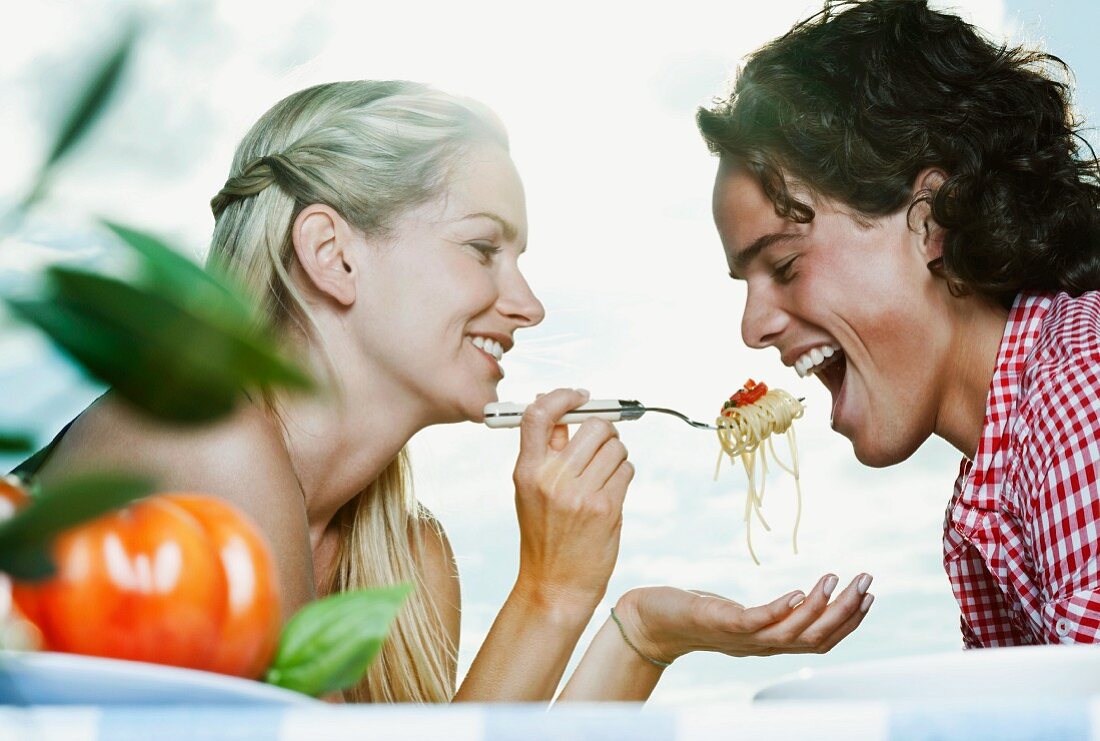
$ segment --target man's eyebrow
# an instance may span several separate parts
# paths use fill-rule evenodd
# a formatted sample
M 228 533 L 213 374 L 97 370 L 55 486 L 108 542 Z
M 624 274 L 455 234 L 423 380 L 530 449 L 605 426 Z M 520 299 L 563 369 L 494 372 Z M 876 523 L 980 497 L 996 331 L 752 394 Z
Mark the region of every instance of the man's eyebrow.
M 514 241 L 518 235 L 518 231 L 517 227 L 506 219 L 492 212 L 478 212 L 468 214 L 455 221 L 463 221 L 478 218 L 487 218 L 497 223 L 501 228 L 505 239 L 509 241 Z
M 733 267 L 730 271 L 730 276 L 735 279 L 739 279 L 739 274 L 765 249 L 778 242 L 802 238 L 803 234 L 792 232 L 783 232 L 763 235 L 752 242 L 749 246 L 735 254 L 733 258 Z

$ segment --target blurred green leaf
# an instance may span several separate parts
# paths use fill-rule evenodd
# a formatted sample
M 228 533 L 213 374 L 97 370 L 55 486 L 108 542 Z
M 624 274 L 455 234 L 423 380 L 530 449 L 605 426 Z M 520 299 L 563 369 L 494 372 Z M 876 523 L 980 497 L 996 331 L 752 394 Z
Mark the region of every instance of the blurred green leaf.
M 172 295 L 178 303 L 200 313 L 216 316 L 222 314 L 236 322 L 246 325 L 254 322 L 254 314 L 249 304 L 240 297 L 244 293 L 238 288 L 234 289 L 228 276 L 214 276 L 170 247 L 152 234 L 105 220 L 104 225 L 142 257 L 142 270 L 145 278 L 152 285 Z
M 272 342 L 258 336 L 253 327 L 229 311 L 204 310 L 199 316 L 194 307 L 180 304 L 174 292 L 129 285 L 121 280 L 56 265 L 48 270 L 48 295 L 34 299 L 8 299 L 13 312 L 41 328 L 93 376 L 111 385 L 120 395 L 156 417 L 182 423 L 206 422 L 230 412 L 244 388 L 254 384 L 312 388 L 310 377 L 280 357 Z
M 47 541 L 69 528 L 124 505 L 153 491 L 153 482 L 145 477 L 113 472 L 98 472 L 76 475 L 56 483 L 42 485 L 32 503 L 16 513 L 12 518 L 0 523 L 0 550 L 15 545 L 23 545 Z
M 8 520 L 0 524 L 0 570 L 17 579 L 38 579 L 48 577 L 53 570 L 48 554 L 54 538 L 69 528 L 125 505 L 152 492 L 152 482 L 144 478 L 115 473 L 96 473 L 77 476 L 53 485 L 43 486 L 31 503 Z
M 134 20 L 127 25 L 118 41 L 96 66 L 94 72 L 66 117 L 50 150 L 46 160 L 39 172 L 31 189 L 22 202 L 20 208 L 25 209 L 44 196 L 49 175 L 53 167 L 68 154 L 83 137 L 102 113 L 120 79 L 137 37 L 138 25 Z
M 103 111 L 120 78 L 137 36 L 138 26 L 136 22 L 130 21 L 111 51 L 103 58 L 77 102 L 68 115 L 47 158 L 47 166 L 51 166 L 63 158 L 74 145 L 79 141 Z
M 297 612 L 284 627 L 276 657 L 266 677 L 268 683 L 314 696 L 319 696 L 351 687 L 361 679 L 380 649 L 392 623 L 413 588 L 408 583 L 391 587 L 364 589 L 341 593 L 310 603 Z
M 33 440 L 31 436 L 20 433 L 4 432 L 0 431 L 0 453 L 22 453 L 30 451 L 33 447 Z

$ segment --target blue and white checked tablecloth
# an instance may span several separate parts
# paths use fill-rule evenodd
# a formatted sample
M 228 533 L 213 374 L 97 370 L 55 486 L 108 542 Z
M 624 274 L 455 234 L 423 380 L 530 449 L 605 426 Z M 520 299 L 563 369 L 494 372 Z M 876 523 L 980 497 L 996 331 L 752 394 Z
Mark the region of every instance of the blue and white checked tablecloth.
M 261 707 L 257 706 L 74 707 L 70 706 L 0 707 L 0 741 L 97 741 L 101 739 L 175 741 L 202 739 L 264 740 L 271 739 L 444 739 L 456 741 L 481 741 L 486 739 L 678 741 L 682 739 L 731 739 L 873 741 L 903 739 L 996 739 L 1100 740 L 1100 700 L 1091 701 L 988 704 L 965 703 L 937 704 L 822 703 L 788 702 L 662 707 L 645 707 L 627 704 L 580 705 L 553 709 L 519 705 Z

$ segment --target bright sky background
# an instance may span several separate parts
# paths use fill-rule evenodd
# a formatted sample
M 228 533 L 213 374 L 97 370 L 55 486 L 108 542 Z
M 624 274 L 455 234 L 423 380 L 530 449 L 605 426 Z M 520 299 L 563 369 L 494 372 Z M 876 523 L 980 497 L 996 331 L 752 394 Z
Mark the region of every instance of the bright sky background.
M 506 361 L 501 400 L 525 401 L 557 385 L 584 386 L 598 397 L 633 398 L 705 418 L 750 375 L 807 397 L 809 412 L 798 428 L 805 500 L 799 556 L 790 553 L 794 487 L 778 475 L 769 482 L 766 508 L 774 533 L 753 532 L 762 567 L 748 559 L 740 515 L 745 488 L 742 472 L 727 467 L 714 483 L 715 440 L 670 418 L 651 417 L 620 427 L 638 472 L 627 501 L 621 555 L 606 604 L 634 585 L 662 583 L 713 591 L 747 602 L 764 602 L 833 570 L 845 583 L 862 570 L 875 574 L 876 603 L 862 630 L 827 656 L 736 659 L 699 653 L 677 661 L 655 693 L 656 702 L 741 698 L 782 673 L 868 658 L 954 650 L 960 646 L 957 611 L 940 564 L 940 531 L 959 457 L 943 443 L 933 440 L 905 465 L 877 472 L 858 465 L 847 442 L 827 429 L 828 395 L 818 382 L 803 382 L 772 353 L 747 351 L 738 332 L 744 289 L 730 281 L 708 209 L 714 165 L 693 125 L 694 109 L 723 90 L 741 57 L 819 7 L 819 3 L 785 0 L 764 3 L 680 1 L 649 10 L 645 4 L 576 2 L 359 3 L 150 2 L 139 5 L 148 23 L 125 87 L 111 112 L 59 176 L 53 196 L 16 239 L 0 242 L 0 291 L 23 285 L 53 259 L 99 261 L 106 238 L 91 225 L 95 214 L 158 231 L 199 259 L 213 226 L 207 203 L 224 181 L 235 144 L 254 120 L 276 100 L 307 85 L 339 78 L 407 78 L 480 99 L 498 112 L 511 132 L 513 155 L 527 187 L 531 240 L 523 267 L 549 312 L 542 326 L 522 334 Z M 462 425 L 426 431 L 412 442 L 418 492 L 449 530 L 464 581 L 462 670 L 466 669 L 514 579 L 518 542 L 509 481 L 519 433 Z M 22 3 L 20 21 L 0 27 L 0 161 L 4 162 L 0 207 L 18 198 L 41 158 L 62 111 L 87 70 L 87 60 L 115 34 L 127 3 Z M 7 328 L 0 335 L 0 426 L 31 425 L 44 441 L 97 393 L 31 332 Z M 977 0 L 953 5 L 997 38 L 1043 39 L 1076 70 L 1085 114 L 1100 100 L 1100 59 L 1090 39 L 1100 13 L 1092 3 Z M 604 606 L 583 641 L 604 620 Z

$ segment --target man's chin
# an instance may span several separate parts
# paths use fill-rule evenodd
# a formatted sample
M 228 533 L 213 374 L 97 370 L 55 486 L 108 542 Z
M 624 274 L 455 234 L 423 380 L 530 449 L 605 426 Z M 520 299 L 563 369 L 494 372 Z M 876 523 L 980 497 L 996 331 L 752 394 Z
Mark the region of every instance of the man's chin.
M 895 465 L 903 462 L 913 455 L 920 446 L 922 441 L 913 442 L 892 440 L 886 435 L 877 435 L 872 434 L 867 436 L 847 437 L 851 440 L 855 456 L 861 464 L 874 468 L 883 468 Z

